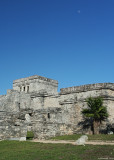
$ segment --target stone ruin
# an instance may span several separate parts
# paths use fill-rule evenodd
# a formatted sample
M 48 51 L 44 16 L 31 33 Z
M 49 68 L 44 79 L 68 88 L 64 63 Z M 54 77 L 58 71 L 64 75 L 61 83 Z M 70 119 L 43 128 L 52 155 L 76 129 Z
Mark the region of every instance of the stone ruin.
M 107 129 L 107 125 L 114 125 L 114 83 L 102 83 L 86 85 L 67 88 L 62 88 L 58 94 L 57 90 L 58 86 L 58 81 L 36 75 L 26 78 L 24 78 L 13 81 L 13 89 L 7 91 L 7 95 L 0 95 L 0 139 L 26 140 L 27 131 L 34 131 L 34 138 L 43 139 L 60 135 L 67 135 L 79 133 L 82 134 L 91 134 L 91 128 L 89 124 L 85 121 L 81 113 L 83 108 L 87 107 L 86 98 L 90 97 L 95 97 L 102 96 L 103 100 L 105 106 L 106 104 L 109 115 L 108 119 L 104 122 L 103 122 L 101 126 L 100 131 L 104 133 Z

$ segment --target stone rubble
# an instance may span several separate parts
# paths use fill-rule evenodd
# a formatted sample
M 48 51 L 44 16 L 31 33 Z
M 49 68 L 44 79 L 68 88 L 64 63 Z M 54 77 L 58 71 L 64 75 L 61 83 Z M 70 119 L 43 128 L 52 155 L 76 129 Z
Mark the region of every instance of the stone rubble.
M 76 139 L 76 145 L 85 145 L 85 142 L 89 141 L 88 140 L 88 136 L 86 135 L 81 136 L 77 141 Z

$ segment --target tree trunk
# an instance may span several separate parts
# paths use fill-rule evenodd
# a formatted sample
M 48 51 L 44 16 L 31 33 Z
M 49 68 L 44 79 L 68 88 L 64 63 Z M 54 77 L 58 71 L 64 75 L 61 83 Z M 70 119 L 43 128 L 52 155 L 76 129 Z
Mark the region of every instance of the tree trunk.
M 93 134 L 99 134 L 99 132 L 100 122 L 95 120 L 93 122 Z

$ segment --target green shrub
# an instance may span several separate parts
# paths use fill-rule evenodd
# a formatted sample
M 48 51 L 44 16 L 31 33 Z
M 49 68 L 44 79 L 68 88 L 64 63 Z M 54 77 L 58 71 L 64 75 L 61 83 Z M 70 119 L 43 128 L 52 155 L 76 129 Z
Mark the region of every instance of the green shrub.
M 34 133 L 31 131 L 27 131 L 27 137 L 26 135 L 27 140 L 32 140 L 34 137 Z

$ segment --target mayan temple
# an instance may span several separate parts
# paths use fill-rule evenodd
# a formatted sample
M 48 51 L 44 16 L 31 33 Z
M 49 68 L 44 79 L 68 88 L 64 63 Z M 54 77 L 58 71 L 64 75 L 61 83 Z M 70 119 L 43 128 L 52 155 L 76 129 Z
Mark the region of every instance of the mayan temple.
M 70 134 L 83 133 L 92 134 L 91 128 L 88 124 L 84 128 L 84 119 L 81 113 L 82 109 L 87 107 L 86 98 L 90 97 L 97 97 L 99 96 L 103 98 L 103 102 L 106 107 L 107 105 L 107 110 L 109 114 L 108 119 L 102 123 L 100 130 L 101 133 L 106 133 L 108 125 L 112 126 L 114 123 L 114 83 L 101 83 L 70 87 L 68 88 L 62 88 L 59 93 L 57 90 L 58 88 L 58 81 L 36 75 L 27 78 L 23 78 L 13 81 L 13 89 L 7 90 L 7 95 L 0 95 L 0 139 L 9 139 L 26 140 L 27 131 L 33 131 L 35 138 L 42 139 L 46 139 L 50 137 L 61 135 Z

